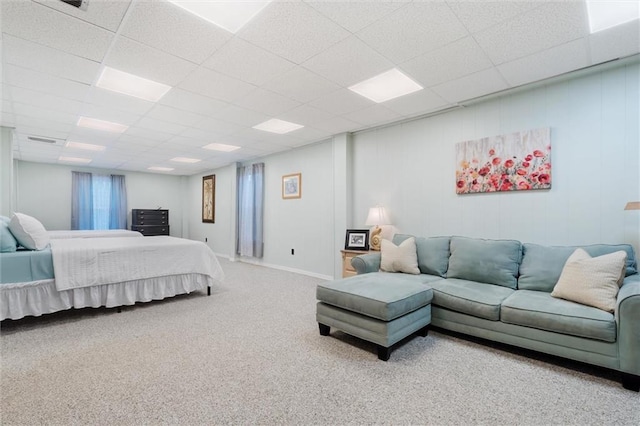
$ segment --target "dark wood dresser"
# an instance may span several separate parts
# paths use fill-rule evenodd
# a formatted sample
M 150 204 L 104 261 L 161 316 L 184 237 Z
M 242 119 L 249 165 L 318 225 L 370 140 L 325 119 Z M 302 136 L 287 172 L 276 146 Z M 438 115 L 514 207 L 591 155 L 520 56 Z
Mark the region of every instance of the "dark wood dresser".
M 169 210 L 132 209 L 132 223 L 131 230 L 140 232 L 145 236 L 169 235 Z

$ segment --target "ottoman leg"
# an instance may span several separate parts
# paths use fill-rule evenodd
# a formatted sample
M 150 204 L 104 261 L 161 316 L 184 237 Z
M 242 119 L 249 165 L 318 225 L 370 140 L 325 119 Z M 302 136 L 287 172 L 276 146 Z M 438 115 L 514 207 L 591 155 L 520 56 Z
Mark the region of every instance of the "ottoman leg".
M 391 347 L 386 347 L 378 345 L 378 358 L 383 361 L 387 361 L 390 357 L 391 351 Z
M 330 326 L 329 326 L 319 323 L 318 322 L 320 335 L 324 336 L 328 336 L 330 333 Z
M 427 337 L 429 331 L 430 325 L 426 325 L 426 326 L 419 330 L 418 332 L 421 337 Z

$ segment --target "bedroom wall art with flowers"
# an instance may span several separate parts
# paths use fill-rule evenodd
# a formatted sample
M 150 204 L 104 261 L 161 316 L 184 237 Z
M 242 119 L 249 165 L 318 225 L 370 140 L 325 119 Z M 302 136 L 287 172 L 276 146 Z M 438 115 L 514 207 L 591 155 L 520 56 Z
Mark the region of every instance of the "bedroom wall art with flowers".
M 542 128 L 461 142 L 456 145 L 457 156 L 456 177 L 456 194 L 546 189 L 551 189 L 551 151 L 550 128 Z

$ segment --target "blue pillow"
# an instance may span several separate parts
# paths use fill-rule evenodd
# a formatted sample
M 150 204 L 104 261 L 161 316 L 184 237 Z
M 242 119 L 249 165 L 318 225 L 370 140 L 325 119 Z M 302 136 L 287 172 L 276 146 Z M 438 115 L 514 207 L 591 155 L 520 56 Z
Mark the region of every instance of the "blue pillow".
M 10 218 L 5 216 L 0 215 L 0 222 L 3 222 L 8 224 L 10 222 Z
M 15 252 L 17 248 L 17 241 L 13 235 L 10 231 L 7 223 L 2 219 L 0 222 L 0 252 Z

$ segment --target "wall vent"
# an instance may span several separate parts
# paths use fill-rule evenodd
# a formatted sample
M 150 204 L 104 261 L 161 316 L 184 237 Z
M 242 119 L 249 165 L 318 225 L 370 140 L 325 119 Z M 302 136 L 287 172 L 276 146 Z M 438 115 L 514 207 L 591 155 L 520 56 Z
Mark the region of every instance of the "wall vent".
M 88 6 L 89 0 L 59 0 L 61 1 L 72 6 L 84 11 L 86 11 L 86 10 Z
M 58 140 L 46 138 L 33 136 L 28 136 L 27 138 L 32 141 L 39 142 L 54 144 L 56 144 Z

